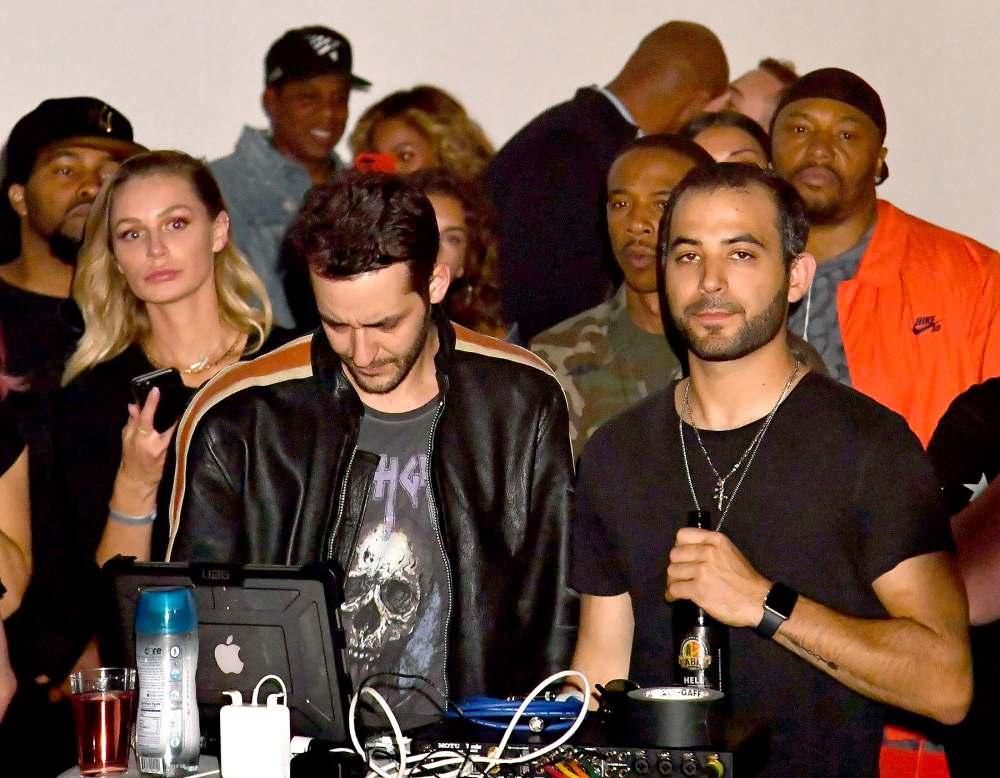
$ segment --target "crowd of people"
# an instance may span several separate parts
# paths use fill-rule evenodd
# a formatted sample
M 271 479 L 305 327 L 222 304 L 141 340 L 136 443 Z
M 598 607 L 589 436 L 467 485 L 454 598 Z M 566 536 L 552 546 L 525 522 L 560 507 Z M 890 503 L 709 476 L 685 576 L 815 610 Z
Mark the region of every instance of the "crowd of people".
M 97 97 L 46 98 L 12 128 L 3 151 L 0 249 L 0 744 L 18 742 L 44 719 L 53 742 L 30 762 L 35 775 L 55 775 L 75 761 L 66 682 L 71 670 L 99 666 L 104 562 L 121 553 L 143 560 L 286 564 L 334 559 L 344 572 L 346 659 L 355 684 L 375 674 L 403 723 L 418 723 L 465 694 L 523 694 L 549 672 L 572 665 L 598 684 L 625 677 L 647 686 L 670 682 L 672 601 L 689 598 L 732 629 L 730 710 L 769 721 L 773 756 L 761 775 L 874 775 L 887 708 L 943 741 L 954 775 L 966 775 L 997 712 L 1000 599 L 1000 447 L 1000 253 L 906 213 L 876 195 L 887 175 L 887 117 L 878 92 L 860 75 L 832 66 L 798 76 L 791 64 L 771 57 L 732 81 L 722 42 L 702 24 L 672 21 L 650 31 L 605 86 L 586 86 L 529 122 L 497 151 L 465 107 L 438 86 L 421 85 L 382 97 L 352 124 L 349 161 L 335 152 L 349 124 L 349 95 L 374 86 L 354 72 L 350 41 L 322 25 L 287 30 L 265 53 L 262 100 L 270 127 L 244 127 L 232 155 L 207 163 L 178 150 L 147 150 L 123 113 Z M 133 378 L 173 367 L 178 386 L 133 396 Z M 710 509 L 712 530 L 686 528 L 688 511 Z

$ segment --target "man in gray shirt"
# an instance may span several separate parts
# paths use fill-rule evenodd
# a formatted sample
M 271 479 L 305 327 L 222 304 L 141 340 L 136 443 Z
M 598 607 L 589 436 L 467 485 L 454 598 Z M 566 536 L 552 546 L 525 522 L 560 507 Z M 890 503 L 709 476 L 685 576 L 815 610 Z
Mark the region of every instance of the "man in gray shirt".
M 262 99 L 271 124 L 270 132 L 245 126 L 233 153 L 210 164 L 228 204 L 234 240 L 261 278 L 270 297 L 276 325 L 291 328 L 296 324 L 284 290 L 285 269 L 281 254 L 282 241 L 309 188 L 343 166 L 334 151 L 346 126 L 350 90 L 368 88 L 370 83 L 352 73 L 352 51 L 349 41 L 342 34 L 319 25 L 290 30 L 272 45 L 265 59 L 265 87 Z

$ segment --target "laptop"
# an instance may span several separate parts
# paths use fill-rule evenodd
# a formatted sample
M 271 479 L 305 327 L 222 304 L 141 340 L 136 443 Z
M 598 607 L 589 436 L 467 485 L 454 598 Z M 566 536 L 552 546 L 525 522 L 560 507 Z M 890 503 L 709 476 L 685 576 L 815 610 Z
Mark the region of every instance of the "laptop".
M 147 587 L 192 586 L 198 614 L 199 651 L 196 683 L 203 738 L 209 750 L 218 737 L 220 708 L 230 702 L 223 692 L 238 689 L 247 705 L 253 688 L 264 675 L 277 674 L 286 684 L 292 734 L 322 738 L 346 744 L 348 736 L 346 717 L 351 686 L 343 661 L 344 638 L 337 609 L 342 602 L 342 589 L 336 568 L 322 562 L 298 567 L 190 563 L 141 563 L 119 555 L 104 566 L 112 594 L 101 637 L 101 655 L 106 665 L 135 666 L 135 613 L 140 592 Z M 281 689 L 271 681 L 262 688 L 258 702 Z

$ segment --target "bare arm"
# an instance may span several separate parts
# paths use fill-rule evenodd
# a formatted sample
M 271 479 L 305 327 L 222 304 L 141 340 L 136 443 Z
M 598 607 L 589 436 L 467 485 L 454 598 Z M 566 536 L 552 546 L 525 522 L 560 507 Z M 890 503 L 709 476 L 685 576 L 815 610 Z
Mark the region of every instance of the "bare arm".
M 0 579 L 7 591 L 0 601 L 0 620 L 8 618 L 19 607 L 30 578 L 32 566 L 28 466 L 28 452 L 26 447 L 7 471 L 0 475 Z
M 1 722 L 17 687 L 17 680 L 10 663 L 3 623 L 0 620 L 0 722 Z
M 122 432 L 122 457 L 115 480 L 109 507 L 123 516 L 138 517 L 147 516 L 155 509 L 157 492 L 174 427 L 160 434 L 153 427 L 153 420 L 159 397 L 159 389 L 153 388 L 142 411 L 135 405 L 129 405 L 129 418 Z M 118 554 L 133 556 L 140 560 L 149 560 L 151 555 L 152 523 L 141 524 L 124 522 L 109 516 L 95 556 L 98 565 L 102 565 L 109 559 Z
M 952 558 L 943 552 L 908 558 L 873 582 L 873 590 L 890 616 L 885 619 L 860 619 L 844 615 L 801 595 L 789 620 L 782 625 L 775 637 L 780 644 L 860 694 L 949 724 L 962 720 L 971 700 L 972 684 L 965 595 Z M 727 537 L 719 533 L 687 528 L 679 530 L 668 568 L 668 599 L 688 598 L 699 604 L 715 618 L 732 627 L 755 627 L 763 615 L 763 601 L 772 583 L 755 571 Z
M 634 619 L 630 594 L 624 593 L 612 596 L 581 595 L 579 631 L 571 667 L 587 676 L 593 689 L 594 684 L 604 684 L 613 679 L 628 678 L 634 628 Z M 591 707 L 596 707 L 596 696 L 590 701 Z
M 981 625 L 1000 619 L 1000 478 L 995 478 L 982 494 L 951 519 L 952 534 L 957 545 L 959 570 L 967 591 L 970 624 Z

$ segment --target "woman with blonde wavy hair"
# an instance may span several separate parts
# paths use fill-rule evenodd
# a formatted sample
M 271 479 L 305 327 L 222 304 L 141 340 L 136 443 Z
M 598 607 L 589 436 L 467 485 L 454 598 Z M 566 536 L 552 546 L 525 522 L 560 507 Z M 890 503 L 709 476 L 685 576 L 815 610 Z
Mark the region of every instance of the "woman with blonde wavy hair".
M 85 330 L 65 369 L 55 425 L 57 468 L 66 497 L 66 509 L 75 512 L 83 552 L 102 562 L 119 552 L 148 559 L 158 490 L 176 417 L 154 427 L 155 412 L 161 400 L 179 412 L 201 384 L 230 364 L 288 338 L 286 333 L 271 332 L 271 310 L 262 283 L 229 239 L 229 217 L 218 186 L 205 163 L 179 151 L 152 151 L 129 158 L 106 182 L 91 210 L 73 284 L 73 296 L 83 315 Z M 142 406 L 132 401 L 131 378 L 162 368 L 175 368 L 181 380 L 168 398 L 154 388 Z
M 375 152 L 391 155 L 396 160 L 396 173 L 407 174 L 429 167 L 443 167 L 465 180 L 477 180 L 496 152 L 478 124 L 469 117 L 462 105 L 449 94 L 434 86 L 422 85 L 409 90 L 392 93 L 367 109 L 361 117 L 350 137 L 352 153 Z

